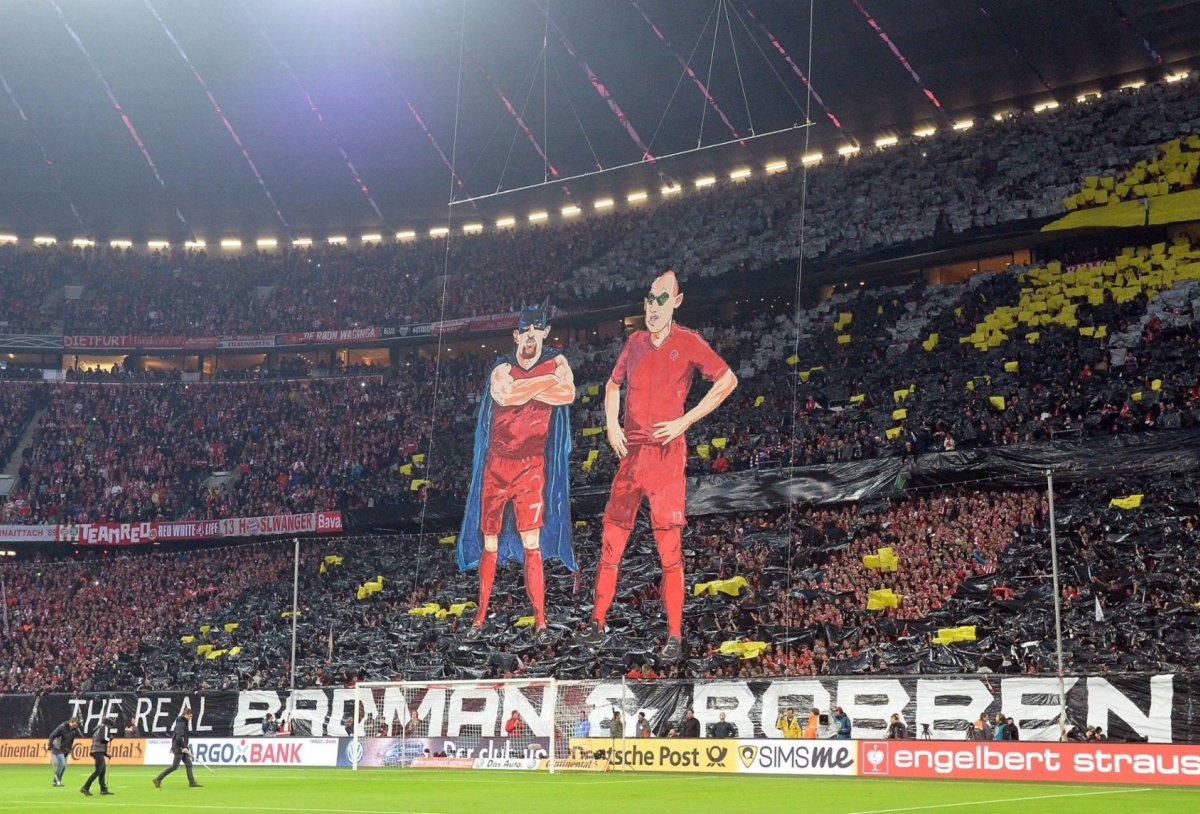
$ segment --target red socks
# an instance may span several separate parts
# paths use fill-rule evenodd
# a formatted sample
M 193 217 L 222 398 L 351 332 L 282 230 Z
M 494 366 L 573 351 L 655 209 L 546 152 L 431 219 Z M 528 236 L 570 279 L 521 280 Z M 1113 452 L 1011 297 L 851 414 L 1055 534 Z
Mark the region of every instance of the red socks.
M 541 552 L 538 548 L 530 549 L 526 548 L 524 552 L 524 574 L 527 595 L 533 606 L 535 618 L 535 630 L 546 626 L 544 606 L 544 586 L 543 563 Z
M 661 597 L 668 623 L 668 636 L 681 637 L 682 614 L 685 594 L 684 573 L 681 552 L 681 531 L 678 526 L 664 529 L 655 529 L 654 534 L 662 566 Z
M 477 627 L 482 626 L 485 620 L 495 575 L 498 551 L 490 551 L 485 548 L 481 554 L 478 567 L 480 583 L 479 591 L 478 608 L 473 624 Z
M 604 524 L 602 536 L 602 551 L 597 570 L 593 618 L 602 629 L 604 627 L 606 616 L 614 598 L 619 572 L 619 564 L 631 531 L 609 523 Z

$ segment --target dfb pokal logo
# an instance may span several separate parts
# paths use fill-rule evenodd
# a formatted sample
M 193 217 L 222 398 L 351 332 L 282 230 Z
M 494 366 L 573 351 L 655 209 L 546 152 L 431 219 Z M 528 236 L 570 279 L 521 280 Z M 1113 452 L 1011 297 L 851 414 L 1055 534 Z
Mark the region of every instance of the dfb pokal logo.
M 864 773 L 869 774 L 889 774 L 888 750 L 886 745 L 877 744 L 873 744 L 866 751 L 866 759 L 867 767 Z
M 728 753 L 728 749 L 724 747 L 714 745 L 707 747 L 706 754 L 708 761 L 708 767 L 714 767 L 723 765 Z
M 739 748 L 739 758 L 744 768 L 748 768 L 753 765 L 754 760 L 757 755 L 758 747 L 751 745 L 744 745 Z

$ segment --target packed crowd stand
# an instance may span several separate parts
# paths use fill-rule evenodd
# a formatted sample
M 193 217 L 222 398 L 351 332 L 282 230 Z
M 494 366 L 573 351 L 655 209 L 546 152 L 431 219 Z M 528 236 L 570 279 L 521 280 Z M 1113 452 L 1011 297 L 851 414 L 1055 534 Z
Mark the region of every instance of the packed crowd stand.
M 688 585 L 742 575 L 748 584 L 734 595 L 690 596 L 685 606 L 685 633 L 692 647 L 688 659 L 677 665 L 656 664 L 652 654 L 663 633 L 650 535 L 641 531 L 632 544 L 637 557 L 625 570 L 608 644 L 597 654 L 573 644 L 569 634 L 588 615 L 599 534 L 593 523 L 577 531 L 575 543 L 583 570 L 579 578 L 557 565 L 547 572 L 549 621 L 558 641 L 541 647 L 516 622 L 527 613 L 519 566 L 500 569 L 487 637 L 466 645 L 461 636 L 469 622 L 452 613 L 417 615 L 410 612 L 431 602 L 443 609 L 474 598 L 475 576 L 455 569 L 453 547 L 437 544 L 438 534 L 311 541 L 301 546 L 297 680 L 303 686 L 333 686 L 364 679 L 518 677 L 554 674 L 560 677 L 732 677 L 975 672 L 1052 672 L 1054 665 L 1051 582 L 1046 563 L 1048 520 L 1044 490 L 982 486 L 923 491 L 871 503 L 783 509 L 694 519 L 685 537 Z M 128 552 L 0 566 L 7 590 L 10 633 L 0 645 L 0 691 L 285 688 L 290 678 L 292 545 L 277 542 L 146 555 Z M 1161 624 L 1194 616 L 1200 581 L 1185 565 L 1200 536 L 1200 514 L 1171 506 L 1188 480 L 1154 477 L 1127 482 L 1070 484 L 1059 488 L 1059 543 L 1065 561 L 1062 589 L 1068 670 L 1074 674 L 1185 669 L 1190 662 L 1189 634 L 1162 635 Z M 938 628 L 975 624 L 979 640 L 944 646 L 931 642 Z M 1124 513 L 1106 504 L 1126 487 L 1146 490 L 1142 511 Z M 895 573 L 869 569 L 861 557 L 890 545 L 899 560 Z M 722 642 L 766 641 L 763 654 L 746 659 L 719 653 Z M 895 609 L 867 610 L 868 594 L 885 587 L 902 598 Z M 383 590 L 358 600 L 357 586 L 384 574 Z M 1092 621 L 1096 602 L 1103 603 L 1107 622 Z M 238 654 L 208 658 L 204 645 Z
M 1024 282 L 1018 271 L 975 275 L 967 285 L 849 289 L 798 315 L 749 302 L 726 322 L 700 327 L 743 384 L 689 442 L 692 474 L 828 463 L 1048 440 L 1053 437 L 1172 430 L 1200 423 L 1199 338 L 1194 289 L 1141 293 L 1081 309 L 1081 321 L 1128 339 L 1118 346 L 1056 324 L 1043 327 L 1038 345 L 1013 340 L 984 351 L 960 342 L 1000 304 L 1016 304 Z M 331 378 L 208 383 L 146 381 L 115 371 L 57 384 L 3 382 L 0 393 L 0 458 L 19 456 L 18 483 L 3 506 L 5 523 L 212 518 L 382 506 L 412 509 L 426 492 L 462 497 L 472 454 L 471 434 L 489 360 L 443 357 L 439 368 L 415 355 L 406 364 Z M 796 256 L 796 171 L 711 193 L 553 229 L 510 231 L 451 242 L 427 241 L 216 259 L 204 254 L 0 249 L 1 328 L 11 332 L 248 334 L 374 325 L 510 310 L 530 294 L 550 289 L 565 307 L 603 295 L 625 302 L 646 283 L 648 270 L 674 264 L 688 282 Z M 762 675 L 911 670 L 921 660 L 948 671 L 980 666 L 924 645 L 935 621 L 953 625 L 981 609 L 961 607 L 964 583 L 989 579 L 1007 601 L 1022 580 L 1044 589 L 1045 573 L 1010 552 L 1041 543 L 1047 518 L 1038 492 L 951 490 L 889 504 L 807 508 L 695 520 L 685 541 L 687 573 L 697 580 L 748 576 L 742 595 L 689 600 L 690 661 L 665 670 L 676 675 Z M 134 556 L 3 566 L 10 631 L 1 648 L 0 691 L 106 687 L 281 686 L 290 669 L 283 643 L 290 548 L 264 545 L 155 556 L 153 569 Z M 1193 79 L 932 138 L 815 170 L 810 174 L 805 250 L 821 258 L 1062 212 L 1061 198 L 1084 174 L 1125 168 L 1150 145 L 1200 127 Z M 560 644 L 537 649 L 510 625 L 524 610 L 515 570 L 501 575 L 494 617 L 505 620 L 477 655 L 464 656 L 456 637 L 462 621 L 412 616 L 416 605 L 467 601 L 474 591 L 435 537 L 317 542 L 305 547 L 300 681 L 312 685 L 343 682 L 350 672 L 386 679 L 417 667 L 434 675 L 655 673 L 650 645 L 658 599 L 653 575 L 633 569 L 613 621 L 620 640 L 596 659 Z M 564 348 L 575 369 L 573 482 L 601 486 L 611 478 L 615 460 L 604 441 L 602 404 L 590 388 L 603 385 L 620 345 L 616 341 Z M 1063 598 L 1076 618 L 1096 596 L 1165 613 L 1197 601 L 1197 584 L 1184 575 L 1150 590 L 1126 568 L 1066 583 Z M 1101 485 L 1082 487 L 1070 543 L 1098 564 L 1110 553 Z M 558 571 L 549 580 L 553 622 L 563 633 L 586 614 L 589 586 Z M 1008 667 L 1046 669 L 1046 654 L 998 637 L 1014 608 L 990 606 L 991 651 Z M 212 623 L 206 641 L 244 647 L 237 661 L 208 660 L 179 641 Z M 764 656 L 743 662 L 717 653 L 722 640 L 758 637 L 772 645 Z M 1081 635 L 1076 669 L 1110 669 L 1114 651 Z M 894 546 L 904 565 L 894 575 L 863 571 L 861 557 L 885 545 Z M 893 611 L 866 612 L 865 593 L 885 585 L 905 598 Z M 1146 547 L 1120 561 L 1154 571 L 1177 555 Z M 589 525 L 576 533 L 583 564 L 595 564 L 598 530 Z M 1171 539 L 1196 542 L 1195 513 L 1169 528 Z M 385 590 L 361 603 L 353 587 L 385 574 Z M 140 612 L 104 615 L 113 597 L 135 597 Z M 1186 662 L 1171 648 L 1154 656 L 1154 669 L 1172 669 Z M 17 440 L 39 413 L 31 446 L 17 451 Z M 183 608 L 164 599 L 181 590 L 197 600 Z M 1141 522 L 1140 532 L 1170 525 L 1158 514 Z M 83 285 L 81 298 L 60 300 L 57 290 Z M 215 472 L 233 472 L 228 486 L 210 485 Z M 329 553 L 345 563 L 320 569 Z
M 359 248 L 334 246 L 229 257 L 179 249 L 145 254 L 106 248 L 0 249 L 0 331 L 10 333 L 240 335 L 403 324 L 510 311 L 532 292 L 552 291 L 556 305 L 571 308 L 625 299 L 628 292 L 642 289 L 650 271 L 670 266 L 687 278 L 722 277 L 796 258 L 800 254 L 802 217 L 804 256 L 828 259 L 1064 213 L 1063 201 L 1087 175 L 1114 175 L 1153 154 L 1158 143 L 1200 131 L 1200 101 L 1195 78 L 1111 94 L 1086 103 L 1066 103 L 1054 111 L 983 121 L 967 132 L 951 131 L 803 169 L 720 185 L 660 203 L 551 227 L 497 231 L 471 236 L 372 244 Z
M 1092 436 L 1192 427 L 1200 421 L 1200 377 L 1193 362 L 1200 349 L 1196 303 L 1184 289 L 1145 293 L 1118 304 L 1111 297 L 1080 312 L 1080 320 L 1112 328 L 1112 337 L 1101 341 L 1064 326 L 1043 326 L 1037 345 L 1013 339 L 985 352 L 958 341 L 998 305 L 1017 302 L 1024 279 L 1016 272 L 977 275 L 966 285 L 849 289 L 795 317 L 748 301 L 725 323 L 701 328 L 743 384 L 690 440 L 690 472 L 704 474 L 793 465 L 801 466 L 1050 440 L 1061 435 Z M 386 369 L 365 367 L 333 377 L 203 383 L 146 381 L 114 372 L 60 384 L 6 384 L 0 393 L 12 405 L 0 420 L 0 439 L 12 449 L 37 407 L 41 409 L 30 445 L 19 452 L 18 483 L 1 509 L 5 522 L 51 523 L 222 518 L 394 505 L 408 510 L 421 496 L 412 481 L 449 498 L 465 494 L 475 414 L 490 359 L 444 354 L 440 363 L 415 355 Z M 601 389 L 620 347 L 617 340 L 567 347 L 580 394 L 572 410 L 574 445 L 572 479 L 579 486 L 609 482 L 617 460 L 604 441 Z M 849 343 L 839 344 L 835 324 L 848 316 Z M 211 484 L 215 472 L 234 473 L 226 485 Z M 935 332 L 945 339 L 927 350 L 923 339 Z M 1004 397 L 1001 410 L 990 399 Z

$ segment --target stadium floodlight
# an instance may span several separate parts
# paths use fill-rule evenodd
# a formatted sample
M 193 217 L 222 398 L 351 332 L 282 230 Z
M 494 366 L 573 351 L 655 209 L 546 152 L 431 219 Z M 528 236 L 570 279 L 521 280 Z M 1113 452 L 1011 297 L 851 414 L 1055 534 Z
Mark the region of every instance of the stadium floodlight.
M 1033 109 L 1034 113 L 1041 113 L 1050 110 L 1058 109 L 1059 105 L 1057 101 L 1049 101 L 1034 106 Z
M 382 241 L 382 235 L 379 233 L 370 233 L 366 234 L 362 234 L 360 239 L 362 243 L 378 243 Z
M 856 154 L 861 150 L 857 145 L 845 145 L 837 150 L 838 154 L 844 157 L 848 157 Z
M 404 230 L 396 233 L 396 239 L 402 241 L 414 240 L 417 236 L 417 231 L 409 229 L 411 230 Z
M 993 114 L 992 118 L 996 121 L 1003 121 L 1011 113 L 1008 111 L 1000 111 Z
M 484 228 L 483 224 L 479 222 L 465 224 L 461 227 L 464 234 L 476 234 L 482 232 Z
M 752 172 L 751 168 L 745 167 L 730 172 L 729 177 L 730 180 L 737 181 L 745 179 L 751 176 Z
M 194 250 L 202 250 L 206 248 L 206 242 L 203 240 L 189 240 L 184 242 L 185 249 Z
M 226 238 L 220 240 L 220 247 L 225 250 L 236 250 L 242 248 L 242 240 L 235 238 Z
M 443 237 L 449 235 L 449 227 L 444 226 L 440 227 L 435 227 L 430 229 L 428 233 L 430 237 Z
M 1139 89 L 1145 85 L 1145 81 L 1140 79 L 1131 81 L 1121 86 L 1121 90 L 1134 90 Z
M 970 119 L 957 120 L 953 125 L 953 130 L 962 132 L 971 129 L 974 125 L 974 121 Z
M 811 166 L 819 163 L 823 161 L 824 155 L 820 153 L 811 153 L 803 156 L 801 162 L 803 166 Z
M 1184 70 L 1184 71 L 1169 73 L 1164 78 L 1167 83 L 1173 83 L 1181 81 L 1185 79 L 1190 75 L 1189 71 Z
M 81 248 L 93 246 L 95 245 L 95 241 L 88 238 L 76 238 L 71 241 L 72 246 Z
M 160 250 L 170 248 L 170 242 L 165 240 L 152 240 L 147 242 L 147 247 L 152 250 Z
M 634 203 L 646 200 L 649 194 L 645 191 L 637 191 L 627 195 L 627 202 Z
M 668 196 L 679 193 L 683 190 L 680 184 L 674 184 L 672 185 L 664 185 L 660 191 L 663 196 Z
M 495 224 L 497 228 L 510 228 L 516 225 L 516 217 L 508 216 L 496 220 Z
M 1079 103 L 1086 103 L 1092 99 L 1097 99 L 1101 98 L 1101 93 L 1098 91 L 1088 91 L 1082 93 L 1075 97 L 1075 101 Z
M 18 243 L 18 238 L 16 235 L 6 234 L 0 234 L 0 244 L 13 244 Z
M 614 205 L 614 200 L 611 198 L 605 198 L 594 201 L 594 209 L 598 210 L 610 208 Z
M 36 236 L 32 239 L 35 245 L 52 245 L 57 242 L 56 238 L 52 236 Z
M 705 188 L 714 185 L 716 182 L 716 177 L 710 175 L 698 179 L 694 182 L 695 188 Z
M 935 127 L 929 126 L 915 130 L 913 134 L 915 138 L 925 138 L 933 135 L 937 132 Z
M 538 222 L 548 220 L 548 212 L 544 210 L 539 210 L 529 214 L 528 218 L 529 222 Z
M 292 245 L 295 247 L 306 247 L 311 246 L 313 242 L 312 238 L 304 237 L 300 237 L 302 238 L 297 238 L 292 241 Z
M 877 139 L 875 143 L 876 148 L 883 149 L 898 144 L 898 137 L 894 136 L 885 136 Z
M 127 249 L 132 247 L 133 243 L 131 240 L 125 239 L 112 239 L 109 244 L 111 248 L 122 249 Z M 1 236 L 0 238 L 0 242 L 4 242 Z
M 572 217 L 580 214 L 582 211 L 580 207 L 576 205 L 571 205 L 561 208 L 561 214 L 564 217 Z
M 788 162 L 785 160 L 778 160 L 766 164 L 764 167 L 764 171 L 768 174 L 772 174 L 784 171 L 788 169 Z
M 273 238 L 260 238 L 256 240 L 256 247 L 259 249 L 272 249 L 277 247 L 278 243 L 277 239 Z
M 347 243 L 347 237 L 343 235 L 335 235 L 327 237 L 326 242 L 332 245 L 342 245 Z

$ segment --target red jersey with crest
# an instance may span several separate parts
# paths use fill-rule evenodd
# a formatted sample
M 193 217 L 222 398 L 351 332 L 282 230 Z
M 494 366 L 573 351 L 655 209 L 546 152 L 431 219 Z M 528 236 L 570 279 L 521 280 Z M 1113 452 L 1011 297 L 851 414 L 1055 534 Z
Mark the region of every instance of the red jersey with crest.
M 532 399 L 524 404 L 509 406 L 493 405 L 490 454 L 508 458 L 542 457 L 544 453 L 553 406 Z M 511 374 L 514 381 L 555 374 L 555 358 L 543 358 L 527 371 L 518 364 L 511 364 Z
M 696 371 L 710 381 L 714 381 L 728 371 L 728 365 L 711 347 L 700 334 L 673 322 L 670 332 L 660 347 L 654 347 L 650 333 L 644 329 L 629 336 L 610 377 L 614 383 L 627 386 L 623 427 L 629 445 L 661 443 L 652 437 L 655 424 L 676 419 L 683 415 L 685 401 Z

